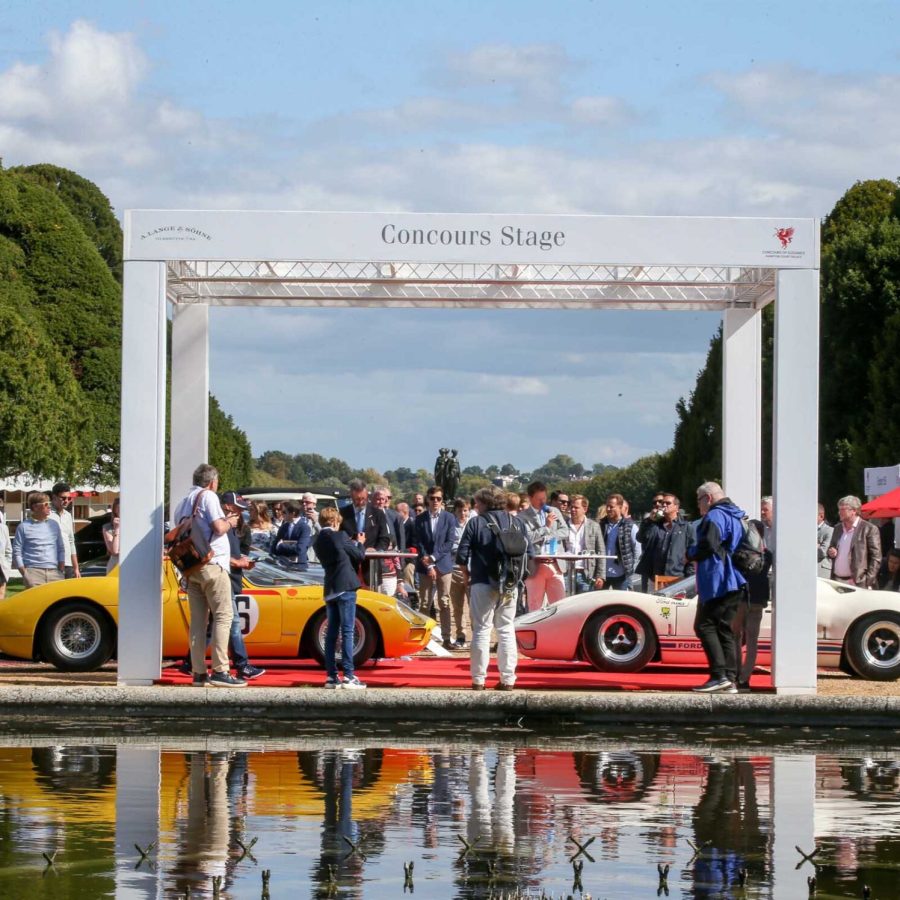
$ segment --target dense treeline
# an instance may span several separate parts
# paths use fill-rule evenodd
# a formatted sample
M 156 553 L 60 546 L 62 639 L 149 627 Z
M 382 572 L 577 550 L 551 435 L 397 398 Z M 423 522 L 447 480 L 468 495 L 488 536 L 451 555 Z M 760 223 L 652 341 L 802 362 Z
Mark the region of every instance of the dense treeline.
M 48 479 L 63 478 L 94 483 L 117 483 L 119 475 L 120 388 L 121 380 L 122 232 L 108 200 L 95 185 L 71 171 L 47 164 L 0 170 L 0 475 L 28 474 Z M 247 482 L 252 474 L 252 456 L 247 438 L 210 398 L 210 454 L 228 487 Z
M 601 464 L 588 469 L 566 454 L 559 454 L 531 472 L 521 472 L 511 463 L 483 468 L 477 465 L 466 466 L 462 470 L 458 492 L 460 496 L 468 496 L 501 476 L 508 479 L 508 490 L 521 491 L 531 480 L 543 480 L 551 489 L 560 488 L 573 493 L 585 493 L 593 511 L 611 492 L 621 492 L 629 499 L 635 509 L 646 509 L 657 486 L 659 457 L 655 454 L 641 459 L 624 468 Z M 335 457 L 327 458 L 318 454 L 290 454 L 280 451 L 267 451 L 255 461 L 253 486 L 292 487 L 311 488 L 326 491 L 345 491 L 350 479 L 360 478 L 371 485 L 386 484 L 390 487 L 395 499 L 405 499 L 417 492 L 423 492 L 434 483 L 432 473 L 423 469 L 414 470 L 405 467 L 379 472 L 373 469 L 354 469 L 346 462 Z
M 900 393 L 900 191 L 894 181 L 880 180 L 857 183 L 841 198 L 823 224 L 822 241 L 820 364 L 820 447 L 819 470 L 820 497 L 830 511 L 841 495 L 863 493 L 863 468 L 900 463 L 900 426 L 896 415 Z M 713 338 L 705 365 L 689 398 L 680 400 L 673 448 L 660 461 L 660 480 L 690 500 L 698 483 L 721 476 L 722 333 Z M 773 315 L 770 307 L 763 315 L 763 493 L 772 491 L 772 405 Z

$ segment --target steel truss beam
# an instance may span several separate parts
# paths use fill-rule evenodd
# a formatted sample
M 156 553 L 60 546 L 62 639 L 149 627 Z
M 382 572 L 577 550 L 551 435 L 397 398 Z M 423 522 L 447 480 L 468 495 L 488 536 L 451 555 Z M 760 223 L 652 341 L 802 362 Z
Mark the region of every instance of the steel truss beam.
M 535 308 L 703 309 L 760 308 L 775 299 L 775 270 L 766 268 L 586 265 L 533 265 L 442 263 L 216 261 L 174 261 L 168 263 L 168 297 L 173 303 L 224 306 L 250 305 L 312 307 L 349 306 Z

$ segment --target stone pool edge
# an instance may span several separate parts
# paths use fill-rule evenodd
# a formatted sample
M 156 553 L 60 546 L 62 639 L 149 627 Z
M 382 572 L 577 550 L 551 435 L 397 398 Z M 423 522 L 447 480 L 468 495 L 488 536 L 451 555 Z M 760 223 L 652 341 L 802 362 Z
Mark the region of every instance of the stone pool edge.
M 316 687 L 219 689 L 178 686 L 75 686 L 71 687 L 0 685 L 0 714 L 18 717 L 59 715 L 111 719 L 173 718 L 205 722 L 241 720 L 399 720 L 429 724 L 454 721 L 508 723 L 523 719 L 532 722 L 576 721 L 595 724 L 632 722 L 641 723 L 715 724 L 866 727 L 895 728 L 900 724 L 900 697 L 785 696 L 772 694 L 704 695 L 677 692 L 615 693 L 518 690 L 510 693 L 448 689 L 371 688 L 357 692 L 329 691 Z

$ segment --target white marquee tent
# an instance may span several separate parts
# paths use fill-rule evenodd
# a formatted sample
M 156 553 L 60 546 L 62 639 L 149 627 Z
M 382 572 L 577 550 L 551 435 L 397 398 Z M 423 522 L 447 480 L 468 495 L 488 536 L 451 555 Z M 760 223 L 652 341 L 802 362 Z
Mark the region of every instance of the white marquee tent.
M 761 478 L 761 309 L 775 301 L 774 493 L 779 563 L 776 574 L 774 678 L 778 693 L 814 693 L 816 681 L 816 551 L 812 536 L 817 498 L 819 224 L 815 219 L 714 218 L 132 210 L 125 213 L 121 487 L 123 514 L 120 586 L 119 681 L 128 684 L 150 683 L 160 675 L 161 648 L 160 561 L 162 557 L 167 303 L 173 303 L 171 437 L 171 496 L 177 500 L 189 490 L 193 468 L 208 458 L 208 310 L 210 306 L 393 307 L 721 310 L 724 324 L 723 487 L 745 510 L 758 510 Z

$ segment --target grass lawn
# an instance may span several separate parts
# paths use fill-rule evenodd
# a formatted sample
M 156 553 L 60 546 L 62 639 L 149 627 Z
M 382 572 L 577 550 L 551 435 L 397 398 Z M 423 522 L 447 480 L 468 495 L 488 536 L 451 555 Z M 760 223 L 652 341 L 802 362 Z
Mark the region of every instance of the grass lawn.
M 8 599 L 14 596 L 24 590 L 24 582 L 20 579 L 7 583 L 6 588 L 6 598 Z

